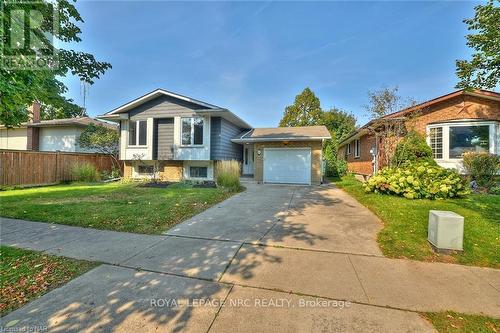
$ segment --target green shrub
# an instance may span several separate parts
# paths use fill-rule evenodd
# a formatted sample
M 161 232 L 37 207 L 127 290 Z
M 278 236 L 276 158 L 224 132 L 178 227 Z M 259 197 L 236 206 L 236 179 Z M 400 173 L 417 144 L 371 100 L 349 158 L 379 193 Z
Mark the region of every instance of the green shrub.
M 347 161 L 343 159 L 339 158 L 341 159 L 337 159 L 335 165 L 335 176 L 341 177 L 347 174 L 348 168 Z
M 216 162 L 215 170 L 216 176 L 216 181 L 217 185 L 226 189 L 230 191 L 238 191 L 241 189 L 240 180 L 240 163 L 235 160 L 225 160 Z
M 325 160 L 326 164 L 326 166 L 325 175 L 331 177 L 340 177 L 344 176 L 347 172 L 347 164 L 346 160 L 339 158 L 335 158 L 332 160 Z
M 415 131 L 411 131 L 397 144 L 392 161 L 393 166 L 399 166 L 407 162 L 427 162 L 432 165 L 436 165 L 433 156 L 432 149 L 427 143 L 424 136 Z
M 467 174 L 470 178 L 470 180 L 476 181 L 477 185 L 481 188 L 491 191 L 496 187 L 496 176 L 500 171 L 500 156 L 483 152 L 482 153 L 468 152 L 463 154 L 463 165 Z
M 73 179 L 77 181 L 88 182 L 95 182 L 100 180 L 100 174 L 97 169 L 93 164 L 88 162 L 83 162 L 85 163 L 78 164 L 74 164 L 71 168 L 71 172 Z
M 430 199 L 460 197 L 469 193 L 468 187 L 460 176 L 455 170 L 447 169 L 425 162 L 419 163 L 406 163 L 400 167 L 382 169 L 378 174 L 370 178 L 364 185 L 365 191 L 370 192 L 391 194 L 396 195 L 403 196 L 409 199 L 416 199 L 425 198 Z

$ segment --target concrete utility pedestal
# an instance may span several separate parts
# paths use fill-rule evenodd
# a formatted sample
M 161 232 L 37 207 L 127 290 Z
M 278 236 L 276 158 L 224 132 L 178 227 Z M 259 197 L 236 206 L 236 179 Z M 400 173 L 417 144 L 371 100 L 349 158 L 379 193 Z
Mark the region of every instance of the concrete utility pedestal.
M 429 210 L 428 233 L 428 240 L 433 247 L 437 252 L 462 251 L 463 249 L 463 235 L 464 217 L 450 211 L 445 211 Z

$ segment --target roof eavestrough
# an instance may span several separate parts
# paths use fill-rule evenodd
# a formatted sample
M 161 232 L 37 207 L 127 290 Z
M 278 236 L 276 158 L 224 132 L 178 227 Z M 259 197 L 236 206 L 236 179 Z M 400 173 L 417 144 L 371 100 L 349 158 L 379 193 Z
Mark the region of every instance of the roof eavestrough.
M 458 96 L 473 96 L 496 101 L 500 101 L 500 93 L 492 91 L 476 89 L 471 91 L 463 90 L 458 90 L 453 92 L 424 102 L 387 115 L 383 117 L 370 121 L 350 134 L 346 139 L 339 143 L 339 147 L 341 147 L 355 139 L 367 133 L 371 125 L 381 119 L 385 119 L 402 120 L 405 115 L 412 112 L 426 110 L 424 109 L 437 104 L 449 100 Z
M 238 143 L 266 142 L 273 141 L 320 141 L 332 138 L 328 130 L 325 126 L 305 126 L 303 127 L 288 127 L 266 128 L 255 128 L 245 132 L 240 133 L 239 135 L 230 140 L 233 142 Z

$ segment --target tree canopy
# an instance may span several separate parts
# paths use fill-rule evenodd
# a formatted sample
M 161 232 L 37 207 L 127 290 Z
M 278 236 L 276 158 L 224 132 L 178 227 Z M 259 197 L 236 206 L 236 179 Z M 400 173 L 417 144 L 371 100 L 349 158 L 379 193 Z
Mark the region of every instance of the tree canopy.
M 479 5 L 475 7 L 475 17 L 463 21 L 468 25 L 468 30 L 476 32 L 466 35 L 467 46 L 471 47 L 474 51 L 470 60 L 456 60 L 456 72 L 460 81 L 455 87 L 462 89 L 482 88 L 487 89 L 494 89 L 499 85 L 500 81 L 500 7 L 494 5 L 494 0 L 489 0 L 487 4 L 483 5 Z
M 300 94 L 296 96 L 293 104 L 285 108 L 284 114 L 279 124 L 282 127 L 289 127 L 308 126 L 320 124 L 322 117 L 322 112 L 320 104 L 320 101 L 312 91 L 307 86 Z
M 81 81 L 91 85 L 108 69 L 112 67 L 110 63 L 97 61 L 93 55 L 85 52 L 61 48 L 55 50 L 53 45 L 47 36 L 52 36 L 56 39 L 65 43 L 77 43 L 81 41 L 80 35 L 81 31 L 77 24 L 84 21 L 73 4 L 66 0 L 59 0 L 54 3 L 47 0 L 36 3 L 40 12 L 47 14 L 56 9 L 58 15 L 55 23 L 58 29 L 53 30 L 53 22 L 45 18 L 39 28 L 43 32 L 36 36 L 42 40 L 44 47 L 52 48 L 57 59 L 57 65 L 41 69 L 28 68 L 24 69 L 7 69 L 0 65 L 0 123 L 10 127 L 16 126 L 20 123 L 27 120 L 28 114 L 27 108 L 36 100 L 42 103 L 42 119 L 49 115 L 57 117 L 71 117 L 84 114 L 84 110 L 70 99 L 63 96 L 68 89 L 59 78 L 71 74 L 77 76 Z M 0 28 L 2 32 L 12 21 L 8 10 L 0 11 L 1 24 Z M 12 43 L 4 43 L 3 56 L 8 55 L 18 56 L 20 51 L 12 47 Z M 29 2 L 18 2 L 15 6 L 32 6 Z M 41 50 L 33 49 L 34 55 L 38 56 Z
M 343 162 L 337 159 L 338 144 L 348 136 L 351 132 L 355 131 L 356 119 L 353 114 L 336 108 L 332 108 L 326 111 L 321 109 L 319 98 L 309 88 L 305 88 L 295 99 L 294 104 L 285 108 L 284 115 L 280 122 L 279 126 L 289 127 L 323 125 L 328 129 L 333 139 L 326 141 L 323 149 L 323 153 L 324 158 L 327 162 L 327 174 L 337 174 L 341 173 L 339 164 Z M 343 169 L 345 172 L 345 165 Z

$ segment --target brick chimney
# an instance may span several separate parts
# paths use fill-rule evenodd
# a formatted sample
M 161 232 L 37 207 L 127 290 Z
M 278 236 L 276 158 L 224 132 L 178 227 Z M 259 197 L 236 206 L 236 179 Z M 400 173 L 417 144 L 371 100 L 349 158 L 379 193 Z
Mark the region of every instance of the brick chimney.
M 27 127 L 27 150 L 39 151 L 39 127 L 31 127 L 30 124 L 40 123 L 41 118 L 40 113 L 40 103 L 35 100 L 29 109 L 29 121 Z

